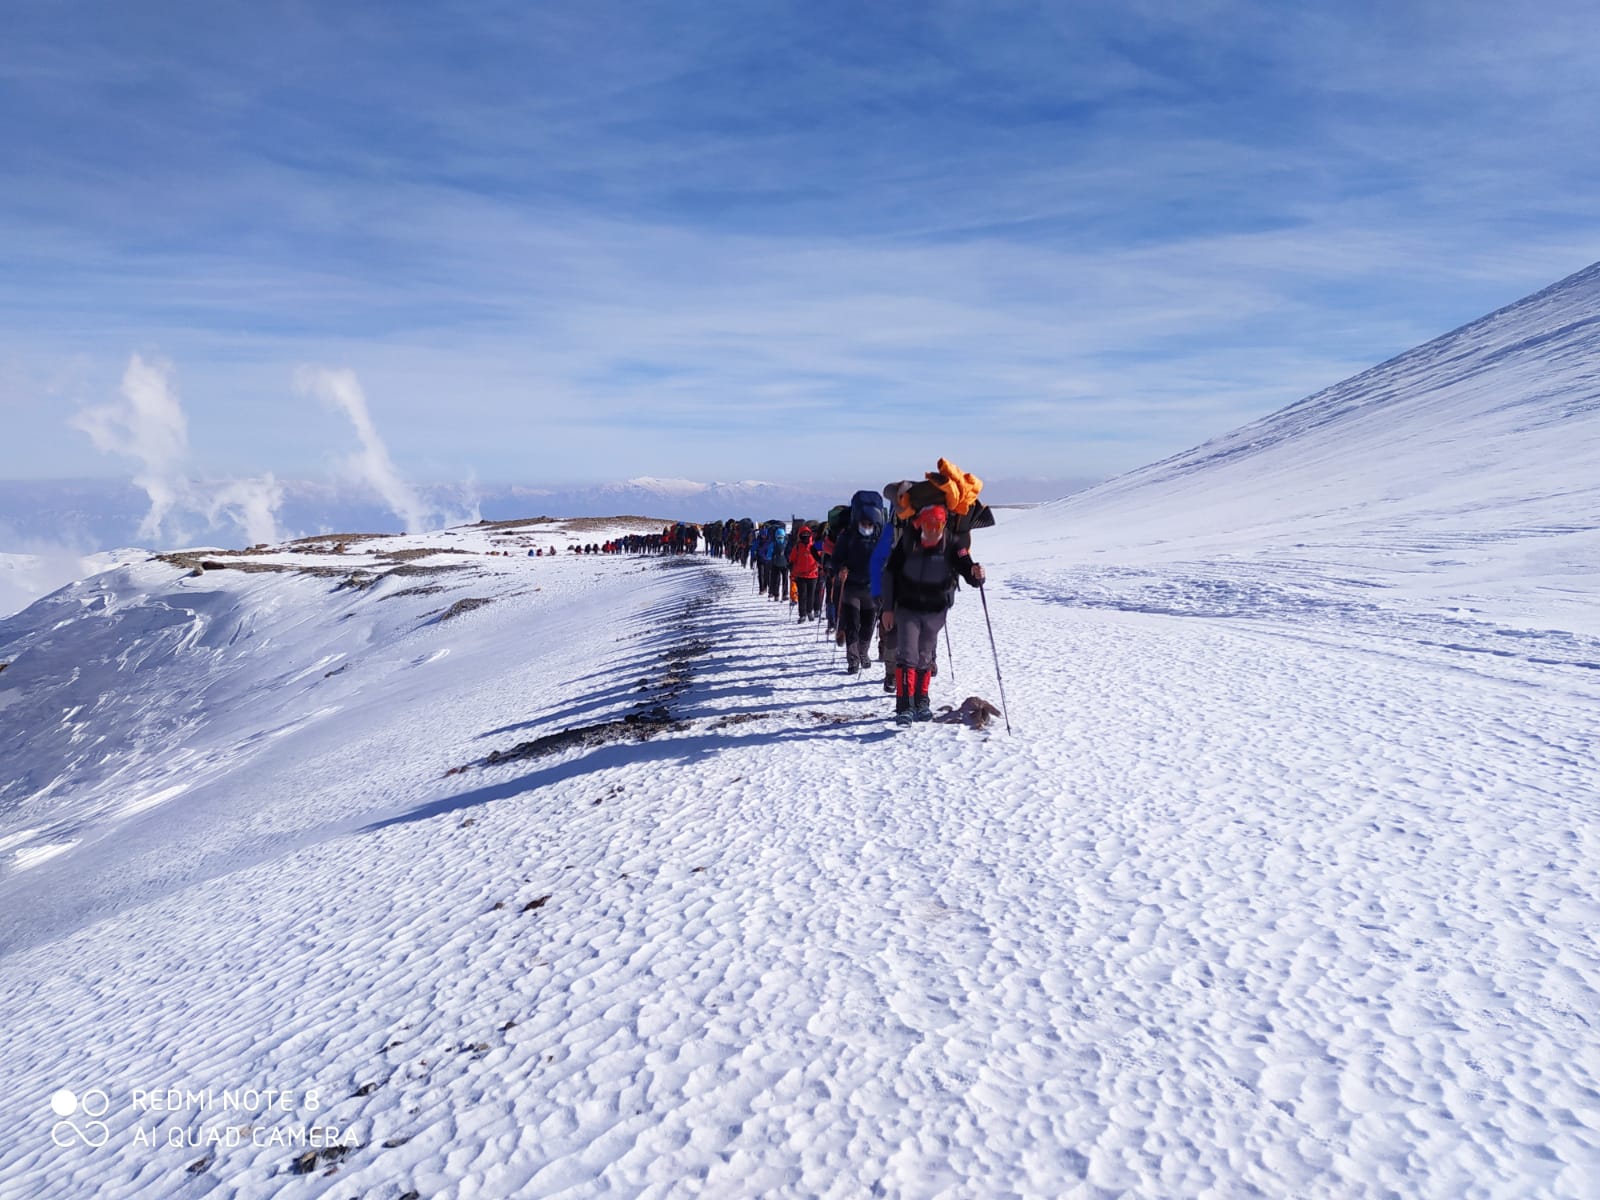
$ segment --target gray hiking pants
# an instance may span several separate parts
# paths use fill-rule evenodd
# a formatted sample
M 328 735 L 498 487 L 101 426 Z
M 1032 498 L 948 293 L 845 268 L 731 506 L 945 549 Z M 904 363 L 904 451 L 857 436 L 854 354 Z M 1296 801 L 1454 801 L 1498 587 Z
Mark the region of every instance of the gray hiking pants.
M 948 615 L 944 612 L 927 613 L 898 608 L 894 611 L 897 666 L 924 671 L 932 670 L 936 664 L 938 637 Z

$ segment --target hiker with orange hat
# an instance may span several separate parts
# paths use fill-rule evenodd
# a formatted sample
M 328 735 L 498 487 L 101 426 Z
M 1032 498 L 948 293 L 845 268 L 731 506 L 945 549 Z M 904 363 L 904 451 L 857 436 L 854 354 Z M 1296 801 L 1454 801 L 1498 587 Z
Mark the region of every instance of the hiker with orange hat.
M 948 512 L 942 504 L 930 504 L 918 510 L 891 550 L 882 575 L 883 626 L 894 632 L 896 651 L 896 724 L 932 720 L 929 688 L 936 662 L 937 640 L 953 600 L 958 578 L 981 588 L 986 578 L 983 568 L 971 559 L 969 536 L 947 530 Z

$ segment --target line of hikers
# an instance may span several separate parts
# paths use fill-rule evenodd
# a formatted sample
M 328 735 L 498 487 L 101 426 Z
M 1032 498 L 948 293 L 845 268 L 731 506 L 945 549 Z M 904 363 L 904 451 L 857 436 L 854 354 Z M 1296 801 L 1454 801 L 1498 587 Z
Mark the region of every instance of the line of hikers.
M 971 557 L 971 530 L 993 525 L 993 515 L 977 499 L 982 483 L 941 458 L 938 469 L 919 481 L 896 481 L 881 490 L 857 490 L 848 505 L 836 505 L 823 520 L 716 521 L 701 528 L 708 553 L 754 569 L 757 593 L 793 608 L 798 623 L 822 620 L 847 653 L 846 672 L 854 676 L 870 668 L 874 632 L 884 667 L 883 690 L 896 695 L 896 723 L 932 720 L 929 686 L 937 668 L 937 641 L 961 581 L 982 588 L 986 573 Z

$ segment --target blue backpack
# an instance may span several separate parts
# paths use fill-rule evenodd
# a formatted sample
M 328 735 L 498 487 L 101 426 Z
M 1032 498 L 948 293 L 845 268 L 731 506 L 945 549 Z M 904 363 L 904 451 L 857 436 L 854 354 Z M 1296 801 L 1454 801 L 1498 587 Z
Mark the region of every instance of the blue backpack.
M 852 525 L 858 526 L 866 521 L 881 529 L 886 522 L 886 511 L 882 494 L 875 490 L 860 490 L 853 495 L 850 506 L 850 520 Z

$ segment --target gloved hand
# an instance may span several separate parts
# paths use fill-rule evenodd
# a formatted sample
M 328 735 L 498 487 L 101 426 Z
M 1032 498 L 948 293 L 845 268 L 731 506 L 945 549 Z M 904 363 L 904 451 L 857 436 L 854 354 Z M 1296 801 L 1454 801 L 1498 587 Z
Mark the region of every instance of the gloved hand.
M 893 631 L 895 622 L 893 610 L 889 610 L 882 613 L 880 620 L 882 628 L 885 632 Z

